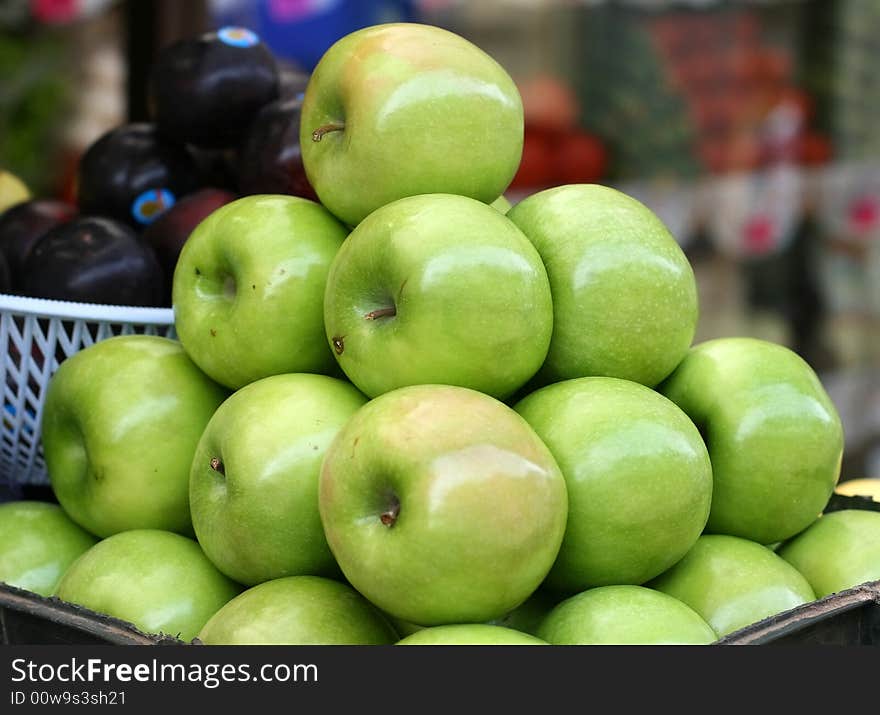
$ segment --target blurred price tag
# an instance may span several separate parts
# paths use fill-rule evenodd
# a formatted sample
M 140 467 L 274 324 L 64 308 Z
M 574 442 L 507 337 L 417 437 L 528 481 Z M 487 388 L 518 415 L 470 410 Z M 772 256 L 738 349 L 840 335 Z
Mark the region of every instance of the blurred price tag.
M 849 162 L 835 164 L 822 171 L 817 199 L 818 216 L 823 228 L 835 239 L 857 241 L 871 240 L 880 236 L 880 163 Z
M 758 172 L 740 173 L 713 177 L 707 181 L 705 195 L 705 213 L 710 240 L 721 253 L 736 258 L 763 257 L 783 251 L 790 243 L 796 231 L 804 205 L 805 181 L 802 171 L 795 166 L 783 164 Z

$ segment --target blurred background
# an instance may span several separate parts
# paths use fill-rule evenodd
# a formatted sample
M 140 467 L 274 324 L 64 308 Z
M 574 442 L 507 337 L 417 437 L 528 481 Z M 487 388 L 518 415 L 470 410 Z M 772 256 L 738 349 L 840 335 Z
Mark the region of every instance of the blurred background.
M 35 195 L 71 199 L 77 158 L 100 134 L 123 123 L 148 119 L 145 83 L 157 49 L 175 40 L 229 24 L 254 30 L 291 69 L 307 74 L 334 40 L 360 27 L 387 21 L 417 21 L 446 27 L 473 41 L 500 62 L 517 81 L 526 107 L 526 130 L 522 164 L 506 196 L 514 203 L 539 189 L 564 183 L 597 182 L 612 185 L 642 200 L 662 217 L 691 260 L 700 288 L 701 317 L 696 340 L 735 335 L 762 337 L 792 347 L 817 370 L 842 415 L 847 437 L 842 479 L 880 476 L 880 79 L 880 0 L 387 0 L 1 0 L 0 5 L 0 165 L 24 179 Z

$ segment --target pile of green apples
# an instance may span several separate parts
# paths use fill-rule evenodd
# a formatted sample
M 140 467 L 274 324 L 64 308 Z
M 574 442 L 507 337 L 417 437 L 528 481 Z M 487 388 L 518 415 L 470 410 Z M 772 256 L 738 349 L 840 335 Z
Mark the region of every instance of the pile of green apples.
M 207 644 L 706 644 L 761 619 L 880 576 L 880 513 L 851 510 L 821 515 L 838 481 L 844 442 L 840 418 L 812 367 L 785 346 L 739 336 L 694 344 L 699 298 L 691 265 L 666 227 L 645 205 L 611 187 L 581 184 L 551 187 L 510 206 L 503 196 L 520 162 L 523 134 L 522 102 L 512 79 L 489 55 L 455 33 L 422 24 L 388 24 L 356 31 L 331 46 L 310 77 L 300 118 L 303 164 L 320 202 L 281 194 L 240 198 L 215 210 L 189 235 L 174 272 L 173 302 L 178 340 L 147 336 L 120 336 L 96 343 L 63 362 L 51 381 L 43 410 L 42 437 L 48 473 L 58 504 L 15 502 L 0 507 L 0 580 L 128 621 L 144 631 Z

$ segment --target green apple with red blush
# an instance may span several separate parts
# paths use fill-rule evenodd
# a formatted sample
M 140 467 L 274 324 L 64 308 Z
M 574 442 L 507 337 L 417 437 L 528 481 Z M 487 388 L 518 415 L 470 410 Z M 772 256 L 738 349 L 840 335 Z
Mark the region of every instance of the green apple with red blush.
M 549 450 L 521 417 L 504 404 L 478 391 L 447 385 L 419 385 L 396 389 L 371 400 L 350 418 L 326 453 L 319 484 L 319 508 L 327 540 L 341 570 L 350 584 L 390 617 L 425 626 L 484 622 L 504 616 L 527 599 L 544 580 L 559 550 L 568 510 L 565 482 Z
M 407 196 L 432 193 L 458 194 L 488 203 L 494 201 L 509 186 L 521 159 L 524 126 L 522 101 L 514 81 L 498 62 L 465 38 L 443 28 L 415 23 L 389 23 L 361 29 L 342 37 L 325 52 L 312 73 L 305 92 L 300 123 L 302 158 L 308 179 L 323 204 L 345 224 L 354 226 L 380 207 Z

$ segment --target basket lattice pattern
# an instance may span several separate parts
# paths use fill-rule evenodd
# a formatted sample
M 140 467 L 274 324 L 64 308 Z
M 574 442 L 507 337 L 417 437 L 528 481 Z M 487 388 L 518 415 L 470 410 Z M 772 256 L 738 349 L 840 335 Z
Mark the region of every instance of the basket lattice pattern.
M 3 408 L 2 441 L 0 448 L 0 485 L 49 484 L 42 452 L 40 428 L 45 391 L 50 379 L 64 359 L 97 342 L 113 336 L 137 333 L 177 338 L 173 324 L 135 324 L 127 322 L 97 321 L 5 312 L 0 313 L 0 342 L 5 348 L 3 367 Z

